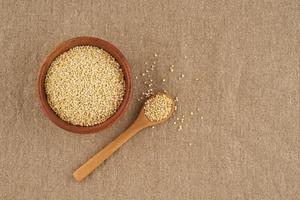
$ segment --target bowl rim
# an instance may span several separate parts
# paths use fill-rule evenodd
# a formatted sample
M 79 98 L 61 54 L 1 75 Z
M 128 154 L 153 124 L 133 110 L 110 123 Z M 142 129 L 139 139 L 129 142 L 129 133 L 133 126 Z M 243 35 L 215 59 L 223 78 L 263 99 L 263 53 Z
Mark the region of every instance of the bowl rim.
M 37 87 L 37 93 L 40 107 L 47 117 L 55 124 L 59 127 L 65 130 L 75 133 L 84 134 L 100 132 L 106 128 L 110 127 L 114 123 L 126 112 L 129 106 L 132 96 L 132 79 L 131 68 L 127 60 L 124 56 L 119 49 L 109 42 L 99 38 L 86 36 L 81 36 L 83 37 L 78 37 L 69 39 L 60 43 L 53 49 L 49 53 L 42 63 L 38 74 Z M 95 46 L 100 48 L 106 51 L 114 57 L 119 64 L 123 72 L 125 81 L 125 92 L 122 103 L 120 105 L 117 110 L 112 116 L 102 123 L 91 126 L 86 126 L 73 125 L 63 120 L 57 116 L 48 103 L 46 94 L 45 89 L 44 81 L 49 68 L 53 60 L 64 52 L 76 46 L 84 46 L 86 45 Z

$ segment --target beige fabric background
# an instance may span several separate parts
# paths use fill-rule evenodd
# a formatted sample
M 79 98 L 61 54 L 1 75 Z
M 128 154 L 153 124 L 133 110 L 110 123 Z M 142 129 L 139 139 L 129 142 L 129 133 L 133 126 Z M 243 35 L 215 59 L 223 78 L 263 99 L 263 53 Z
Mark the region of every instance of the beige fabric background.
M 33 1 L 18 1 L 0 0 L 0 161 L 0 200 L 38 199 L 61 200 L 122 199 L 162 199 L 166 200 L 205 199 L 300 199 L 299 60 L 300 2 L 296 0 L 204 1 L 193 0 L 187 1 L 64 1 L 37 0 Z M 158 54 L 157 70 L 154 74 L 155 83 L 160 86 L 162 77 L 167 79 L 164 88 L 180 98 L 179 112 L 188 118 L 182 132 L 177 132 L 172 120 L 154 129 L 144 130 L 124 146 L 81 184 L 72 179 L 73 170 L 114 138 L 133 121 L 141 104 L 137 104 L 136 97 L 146 89 L 141 80 L 134 80 L 134 99 L 126 115 L 112 127 L 100 134 L 78 135 L 66 132 L 52 124 L 40 111 L 35 94 L 36 79 L 40 64 L 52 48 L 60 42 L 81 35 L 95 36 L 112 42 L 123 52 L 130 62 L 134 76 L 141 74 L 146 68 L 144 62 L 153 60 L 154 53 Z M 176 64 L 176 72 L 170 74 L 167 67 L 172 64 Z M 199 107 L 199 112 L 192 117 L 187 114 Z M 185 77 L 181 82 L 176 79 L 183 72 Z

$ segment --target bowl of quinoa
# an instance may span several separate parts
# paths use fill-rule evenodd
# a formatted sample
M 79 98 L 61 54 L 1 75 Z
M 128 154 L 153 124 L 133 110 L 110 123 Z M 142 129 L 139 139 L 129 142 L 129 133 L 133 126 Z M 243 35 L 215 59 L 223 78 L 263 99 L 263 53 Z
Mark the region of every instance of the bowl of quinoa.
M 78 37 L 63 42 L 56 47 L 45 59 L 41 67 L 38 78 L 38 98 L 42 109 L 48 118 L 56 125 L 68 131 L 79 133 L 93 133 L 98 132 L 110 126 L 126 112 L 132 93 L 131 72 L 129 63 L 124 56 L 115 46 L 108 42 L 94 37 Z

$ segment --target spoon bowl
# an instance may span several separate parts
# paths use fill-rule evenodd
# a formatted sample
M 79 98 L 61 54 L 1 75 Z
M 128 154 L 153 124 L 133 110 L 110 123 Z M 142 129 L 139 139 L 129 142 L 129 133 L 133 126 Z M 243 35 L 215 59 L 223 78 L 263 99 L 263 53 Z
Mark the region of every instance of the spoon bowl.
M 147 117 L 145 113 L 145 104 L 142 108 L 140 112 L 140 114 L 143 114 L 146 119 L 147 120 L 149 124 L 151 124 L 150 126 L 156 125 L 164 122 L 168 120 L 173 114 L 175 110 L 175 103 L 172 96 L 167 93 L 163 92 L 157 92 L 157 93 L 149 97 L 146 102 L 158 96 L 159 95 L 163 95 L 172 100 L 171 110 L 170 111 L 168 115 L 169 116 L 167 116 L 163 119 L 156 121 L 152 121 L 149 119 Z

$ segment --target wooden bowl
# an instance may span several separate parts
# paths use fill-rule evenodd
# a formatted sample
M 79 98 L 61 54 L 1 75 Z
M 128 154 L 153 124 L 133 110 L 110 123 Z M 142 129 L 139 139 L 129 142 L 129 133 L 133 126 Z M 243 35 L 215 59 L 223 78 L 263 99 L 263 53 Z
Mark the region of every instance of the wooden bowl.
M 126 112 L 132 95 L 132 90 L 131 71 L 130 66 L 128 62 L 124 56 L 115 46 L 108 42 L 97 38 L 91 37 L 78 37 L 63 42 L 51 51 L 51 53 L 47 56 L 42 65 L 38 77 L 38 81 L 37 85 L 38 93 L 38 98 L 42 109 L 46 115 L 53 123 L 62 128 L 66 130 L 71 132 L 84 134 L 98 132 L 110 126 Z M 120 65 L 121 69 L 123 70 L 125 81 L 125 94 L 122 102 L 116 112 L 108 119 L 104 122 L 96 125 L 87 127 L 75 125 L 73 125 L 63 120 L 59 117 L 56 114 L 51 108 L 48 103 L 47 98 L 45 91 L 45 87 L 44 83 L 47 72 L 52 62 L 56 57 L 74 47 L 81 45 L 86 45 L 95 46 L 100 48 L 106 51 L 112 55 Z

